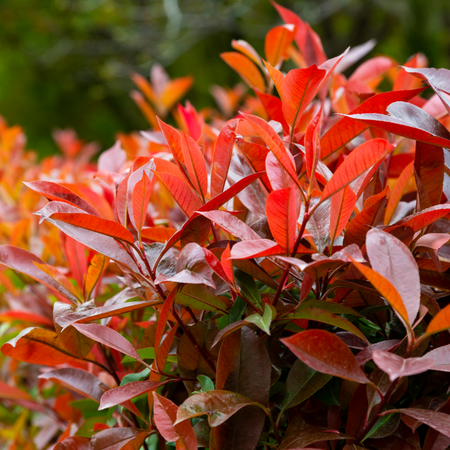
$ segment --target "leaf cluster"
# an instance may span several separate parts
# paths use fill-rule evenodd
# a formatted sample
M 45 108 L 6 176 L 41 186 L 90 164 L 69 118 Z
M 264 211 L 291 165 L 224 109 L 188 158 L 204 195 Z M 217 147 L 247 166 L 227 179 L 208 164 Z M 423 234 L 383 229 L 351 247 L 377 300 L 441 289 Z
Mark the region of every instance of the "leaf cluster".
M 2 361 L 8 379 L 0 383 L 0 396 L 13 410 L 16 422 L 1 430 L 1 437 L 22 448 L 85 449 L 264 449 L 446 449 L 450 444 L 450 338 L 450 277 L 450 193 L 446 152 L 450 145 L 450 72 L 427 68 L 423 55 L 416 55 L 403 66 L 381 55 L 359 65 L 348 78 L 341 73 L 358 61 L 371 46 L 356 47 L 328 60 L 317 34 L 295 14 L 274 3 L 286 24 L 272 29 L 266 35 L 264 60 L 245 41 L 232 41 L 233 51 L 220 55 L 253 90 L 241 103 L 233 91 L 224 92 L 222 112 L 198 111 L 190 104 L 174 106 L 191 79 L 168 80 L 161 72 L 152 82 L 133 76 L 143 95 L 133 95 L 153 129 L 139 136 L 128 136 L 91 163 L 92 149 L 65 131 L 58 136 L 66 157 L 46 159 L 37 167 L 30 152 L 24 152 L 21 129 L 1 126 L 2 157 L 13 161 L 1 180 L 3 218 L 0 252 L 3 289 Z M 283 74 L 280 67 L 288 57 L 300 67 Z M 174 128 L 159 117 L 171 114 L 178 125 Z M 382 81 L 393 86 L 391 91 L 381 92 Z M 430 98 L 421 95 L 427 87 L 434 91 Z

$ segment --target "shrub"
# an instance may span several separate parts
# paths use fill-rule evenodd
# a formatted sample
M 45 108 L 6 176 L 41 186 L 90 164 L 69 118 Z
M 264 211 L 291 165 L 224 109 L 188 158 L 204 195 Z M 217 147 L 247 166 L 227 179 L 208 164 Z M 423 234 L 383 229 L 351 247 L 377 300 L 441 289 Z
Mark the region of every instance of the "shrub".
M 450 147 L 449 119 L 450 71 L 425 68 L 425 56 L 416 55 L 400 68 L 389 58 L 380 55 L 361 64 L 348 79 L 342 73 L 371 48 L 367 44 L 327 60 L 318 36 L 292 12 L 275 5 L 287 25 L 275 27 L 266 36 L 264 62 L 247 42 L 233 41 L 235 51 L 220 55 L 257 94 L 243 98 L 239 113 L 234 115 L 242 88 L 214 90 L 223 110 L 197 112 L 191 104 L 172 110 L 178 130 L 154 116 L 154 107 L 167 113 L 168 101 L 142 77 L 133 77 L 147 98 L 133 94 L 155 130 L 127 136 L 99 157 L 98 164 L 89 163 L 93 150 L 67 131 L 55 135 L 64 153 L 63 159 L 49 158 L 37 165 L 31 153 L 24 152 L 20 129 L 1 126 L 2 158 L 10 160 L 2 175 L 2 239 L 11 243 L 0 247 L 4 296 L 2 351 L 5 356 L 0 394 L 4 401 L 2 438 L 11 440 L 12 448 L 97 449 L 179 448 L 240 449 L 444 449 L 450 445 L 449 373 L 450 369 L 450 306 L 446 307 L 449 289 L 450 191 L 443 147 Z M 287 56 L 301 67 L 284 74 L 279 69 Z M 183 95 L 189 80 L 184 85 L 165 94 Z M 30 214 L 40 206 L 40 226 Z M 421 96 L 428 86 L 435 92 L 427 99 Z M 380 86 L 391 85 L 393 90 L 382 92 Z

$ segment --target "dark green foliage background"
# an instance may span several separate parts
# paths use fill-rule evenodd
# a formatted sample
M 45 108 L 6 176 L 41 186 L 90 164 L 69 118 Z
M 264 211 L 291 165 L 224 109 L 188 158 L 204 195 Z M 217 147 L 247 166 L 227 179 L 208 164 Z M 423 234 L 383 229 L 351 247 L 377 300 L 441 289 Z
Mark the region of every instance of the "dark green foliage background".
M 0 5 L 0 114 L 11 124 L 20 124 L 25 127 L 30 146 L 43 155 L 56 151 L 50 132 L 57 127 L 73 127 L 84 140 L 98 140 L 104 148 L 112 144 L 117 131 L 128 131 L 148 127 L 129 97 L 129 91 L 134 87 L 128 76 L 132 69 L 146 76 L 152 64 L 157 61 L 164 65 L 172 77 L 193 74 L 196 83 L 187 97 L 199 108 L 214 104 L 208 90 L 212 84 L 231 86 L 238 81 L 238 76 L 222 62 L 217 54 L 230 49 L 231 39 L 246 39 L 262 53 L 264 35 L 270 27 L 282 22 L 268 0 L 54 0 L 1 0 Z M 403 62 L 415 52 L 422 51 L 429 57 L 431 67 L 450 67 L 450 34 L 446 32 L 450 24 L 450 2 L 446 0 L 316 0 L 291 1 L 286 0 L 279 3 L 292 9 L 311 24 L 322 38 L 327 55 L 335 56 L 348 46 L 360 44 L 374 37 L 379 42 L 372 54 L 383 53 Z

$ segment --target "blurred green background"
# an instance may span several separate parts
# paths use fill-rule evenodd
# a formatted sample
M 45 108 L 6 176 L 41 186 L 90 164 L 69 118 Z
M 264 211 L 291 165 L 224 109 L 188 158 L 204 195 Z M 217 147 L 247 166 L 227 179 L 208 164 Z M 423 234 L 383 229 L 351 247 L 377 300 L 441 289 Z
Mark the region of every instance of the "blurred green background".
M 231 50 L 231 39 L 246 39 L 262 54 L 264 37 L 269 28 L 282 22 L 268 0 L 45 0 L 0 0 L 0 113 L 9 123 L 23 125 L 28 136 L 29 145 L 42 155 L 57 151 L 50 132 L 57 127 L 73 127 L 82 139 L 95 140 L 105 149 L 113 143 L 115 132 L 149 128 L 128 94 L 134 86 L 128 75 L 133 70 L 147 77 L 152 64 L 157 61 L 165 67 L 171 77 L 193 74 L 196 82 L 187 97 L 198 108 L 214 104 L 208 88 L 213 84 L 232 86 L 240 79 L 218 56 L 220 52 Z M 279 3 L 293 10 L 312 25 L 322 38 L 325 50 L 330 57 L 337 55 L 350 45 L 355 46 L 375 37 L 378 43 L 371 55 L 383 53 L 403 62 L 419 50 L 428 56 L 430 66 L 450 68 L 450 0 L 284 0 Z

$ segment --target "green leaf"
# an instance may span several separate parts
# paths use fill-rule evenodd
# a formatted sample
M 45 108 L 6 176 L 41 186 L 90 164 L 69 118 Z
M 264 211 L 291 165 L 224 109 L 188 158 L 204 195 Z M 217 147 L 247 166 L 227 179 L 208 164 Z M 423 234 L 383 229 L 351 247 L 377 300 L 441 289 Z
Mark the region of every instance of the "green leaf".
M 300 360 L 296 360 L 288 375 L 286 383 L 286 390 L 280 415 L 287 409 L 296 406 L 312 396 L 316 392 L 329 382 L 332 376 L 321 373 L 314 370 L 305 364 Z
M 247 304 L 243 298 L 239 297 L 237 297 L 230 310 L 229 315 L 229 319 L 228 324 L 231 324 L 239 320 L 241 320 L 242 316 L 246 310 Z
M 137 350 L 140 356 L 143 360 L 149 359 L 151 360 L 155 359 L 155 354 L 154 347 L 150 347 L 146 348 L 140 349 Z M 133 362 L 136 360 L 130 356 L 126 356 L 122 359 L 122 363 L 126 363 Z M 168 362 L 177 363 L 177 356 L 173 355 L 169 355 L 167 360 Z
M 340 406 L 340 387 L 341 381 L 338 377 L 334 377 L 329 381 L 321 391 L 317 394 L 316 398 L 321 401 L 329 405 Z
M 369 432 L 365 435 L 361 442 L 367 439 L 372 438 L 376 439 L 385 437 L 391 435 L 398 427 L 400 423 L 401 415 L 398 413 L 393 413 L 378 418 L 376 422 Z
M 245 323 L 252 323 L 258 327 L 266 333 L 270 335 L 270 326 L 273 317 L 276 313 L 275 308 L 271 305 L 265 304 L 264 309 L 264 313 L 262 317 L 259 313 L 255 313 L 245 318 Z
M 340 314 L 352 315 L 356 316 L 361 317 L 361 314 L 357 312 L 353 309 L 349 307 L 337 303 L 320 300 L 306 300 L 300 304 L 296 311 L 299 311 L 305 308 L 311 307 L 315 308 L 322 309 L 331 313 L 342 315 Z
M 213 381 L 208 377 L 204 375 L 201 375 L 197 376 L 197 380 L 198 380 L 201 386 L 201 391 L 205 392 L 210 391 L 215 389 Z
M 178 291 L 175 297 L 175 302 L 178 304 L 196 309 L 211 311 L 216 312 L 216 311 L 227 312 L 227 308 L 224 302 L 219 297 L 215 295 L 204 285 L 185 285 L 181 291 Z
M 236 282 L 245 298 L 248 300 L 259 309 L 262 310 L 262 305 L 260 293 L 256 283 L 253 277 L 246 273 L 236 268 L 234 272 Z
M 316 321 L 328 324 L 332 326 L 337 327 L 352 333 L 367 343 L 367 339 L 361 331 L 354 325 L 350 322 L 344 318 L 334 314 L 324 309 L 320 309 L 315 307 L 309 307 L 297 310 L 297 311 L 282 318 L 282 320 L 303 319 Z
M 123 377 L 121 381 L 120 386 L 122 386 L 130 382 L 136 381 L 140 381 L 142 378 L 146 378 L 150 375 L 150 370 L 151 369 L 147 368 L 137 373 L 128 374 Z

